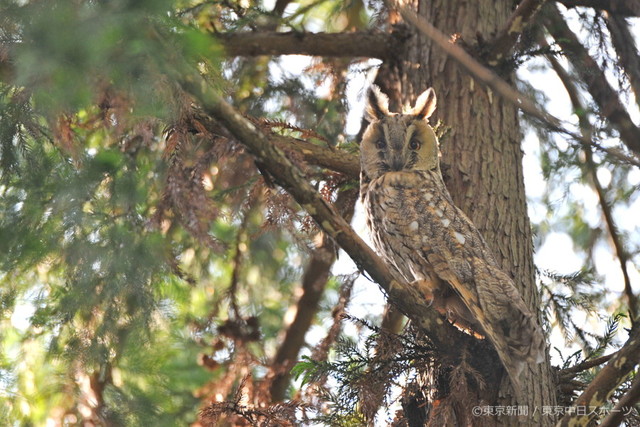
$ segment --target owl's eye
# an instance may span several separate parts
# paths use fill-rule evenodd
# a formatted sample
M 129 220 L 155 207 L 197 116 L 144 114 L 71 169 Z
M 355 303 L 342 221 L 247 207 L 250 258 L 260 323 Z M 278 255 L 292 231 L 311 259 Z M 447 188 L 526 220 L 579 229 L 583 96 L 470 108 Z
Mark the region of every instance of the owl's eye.
M 421 145 L 421 143 L 415 138 L 414 138 L 410 140 L 409 147 L 412 150 L 416 151 L 420 149 Z
M 376 148 L 380 149 L 384 149 L 386 147 L 386 143 L 385 140 L 381 139 L 377 141 L 376 142 Z

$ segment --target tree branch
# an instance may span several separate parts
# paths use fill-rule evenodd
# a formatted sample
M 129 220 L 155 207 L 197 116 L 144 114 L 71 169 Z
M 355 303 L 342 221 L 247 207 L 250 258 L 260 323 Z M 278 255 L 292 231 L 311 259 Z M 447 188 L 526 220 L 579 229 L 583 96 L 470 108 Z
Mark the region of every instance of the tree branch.
M 487 58 L 489 65 L 496 65 L 509 54 L 511 50 L 515 45 L 518 39 L 524 30 L 543 5 L 548 0 L 523 0 L 517 7 L 508 20 L 504 28 L 498 34 L 492 43 L 489 57 Z
M 200 76 L 178 73 L 176 77 L 184 89 L 198 99 L 206 112 L 220 121 L 235 138 L 242 142 L 253 155 L 257 157 L 278 184 L 282 186 L 313 218 L 320 227 L 338 244 L 346 251 L 360 269 L 367 272 L 373 280 L 379 284 L 391 301 L 419 327 L 426 330 L 434 344 L 443 354 L 458 355 L 463 344 L 471 348 L 490 345 L 460 332 L 429 306 L 428 302 L 417 287 L 413 286 L 398 278 L 392 272 L 370 247 L 368 247 L 349 225 L 335 210 L 333 206 L 322 198 L 305 178 L 299 169 L 289 160 L 278 146 L 270 143 L 269 139 L 252 123 L 246 119 L 209 86 Z
M 558 376 L 567 380 L 573 378 L 576 374 L 592 368 L 603 364 L 610 360 L 616 353 L 611 354 L 592 359 L 586 360 L 576 365 L 559 371 Z
M 586 141 L 582 136 L 568 130 L 559 119 L 541 109 L 529 99 L 514 89 L 494 72 L 480 63 L 459 46 L 451 42 L 451 40 L 430 23 L 398 2 L 399 1 L 386 0 L 390 8 L 394 5 L 404 19 L 414 25 L 418 30 L 431 39 L 448 55 L 461 65 L 466 71 L 476 79 L 490 88 L 507 101 L 516 106 L 525 113 L 539 120 L 545 124 L 552 130 L 565 134 L 579 141 L 590 143 L 592 141 Z
M 558 427 L 581 426 L 587 425 L 598 412 L 593 410 L 604 406 L 615 389 L 626 379 L 628 375 L 640 361 L 640 329 L 635 329 L 631 334 L 630 338 L 625 344 L 600 371 L 576 401 L 574 405 L 574 410 L 566 412 L 566 415 L 557 423 Z M 586 411 L 578 411 L 577 408 L 587 408 Z
M 636 102 L 640 108 L 640 58 L 634 38 L 629 29 L 629 25 L 624 17 L 604 12 L 607 26 L 611 36 L 611 40 L 617 55 L 620 63 L 628 77 L 631 87 L 635 94 Z
M 338 172 L 342 173 L 352 179 L 358 179 L 360 171 L 360 163 L 357 156 L 340 149 L 333 149 L 314 144 L 301 139 L 274 134 L 268 136 L 270 141 L 277 145 L 284 150 L 293 149 L 301 154 L 306 162 Z
M 280 149 L 286 152 L 293 151 L 297 152 L 302 158 L 307 163 L 341 173 L 351 179 L 358 179 L 360 171 L 360 162 L 358 156 L 341 149 L 315 144 L 305 140 L 289 136 L 285 136 L 274 133 L 270 133 L 266 136 L 269 138 L 270 143 L 277 145 Z M 220 126 L 212 117 L 198 110 L 196 114 L 198 122 L 208 131 L 215 136 L 220 133 Z
M 335 33 L 274 32 L 258 31 L 254 32 L 239 32 L 219 33 L 215 35 L 225 49 L 228 56 L 286 55 L 293 54 L 316 56 L 345 57 L 360 57 L 384 59 L 396 51 L 395 47 L 399 40 L 393 34 L 369 31 L 362 31 Z
M 559 0 L 559 2 L 568 8 L 579 7 L 590 7 L 599 10 L 605 10 L 613 14 L 624 16 L 640 16 L 640 0 Z
M 615 90 L 609 85 L 604 74 L 596 62 L 589 54 L 586 48 L 580 44 L 577 37 L 570 29 L 555 5 L 551 4 L 544 18 L 546 28 L 563 50 L 565 55 L 572 61 L 577 61 L 580 65 L 574 67 L 576 74 L 584 81 L 591 96 L 600 109 L 600 113 L 610 121 L 620 134 L 620 138 L 630 150 L 640 155 L 640 128 L 636 127 L 621 102 Z
M 10 83 L 15 77 L 15 68 L 13 63 L 11 59 L 11 51 L 15 44 L 11 43 L 0 43 L 0 82 Z
M 622 396 L 614 407 L 600 425 L 600 427 L 615 427 L 621 425 L 625 415 L 624 411 L 634 407 L 632 406 L 640 400 L 640 375 L 637 374 L 629 390 Z

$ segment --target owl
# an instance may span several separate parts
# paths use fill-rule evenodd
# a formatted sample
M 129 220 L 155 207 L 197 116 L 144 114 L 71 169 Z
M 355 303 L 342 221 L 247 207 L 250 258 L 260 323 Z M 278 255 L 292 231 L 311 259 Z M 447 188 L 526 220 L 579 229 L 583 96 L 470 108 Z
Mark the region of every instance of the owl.
M 469 218 L 455 205 L 445 185 L 440 171 L 438 140 L 428 121 L 436 106 L 435 92 L 431 88 L 422 93 L 411 110 L 403 114 L 389 113 L 388 98 L 375 87 L 369 92 L 367 111 L 370 123 L 363 136 L 361 144 L 361 196 L 366 214 L 366 220 L 375 249 L 394 272 L 419 289 L 432 306 L 457 327 L 480 338 L 485 337 L 491 341 L 517 392 L 519 387 L 518 378 L 527 363 L 541 363 L 545 354 L 545 339 L 534 315 L 530 312 L 510 277 L 500 269 L 486 242 Z

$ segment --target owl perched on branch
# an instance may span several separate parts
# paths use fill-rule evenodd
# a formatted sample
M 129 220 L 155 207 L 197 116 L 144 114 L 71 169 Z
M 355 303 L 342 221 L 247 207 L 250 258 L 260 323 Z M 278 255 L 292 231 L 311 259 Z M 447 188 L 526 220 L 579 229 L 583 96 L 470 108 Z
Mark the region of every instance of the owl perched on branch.
M 436 107 L 436 95 L 431 87 L 420 95 L 413 109 L 403 114 L 389 113 L 388 98 L 375 87 L 369 92 L 367 112 L 370 123 L 361 141 L 361 194 L 373 243 L 382 258 L 406 280 L 419 289 L 438 311 L 459 328 L 474 335 L 487 337 L 493 345 L 515 387 L 519 388 L 518 378 L 527 362 L 540 363 L 544 358 L 545 340 L 535 317 L 528 309 L 510 277 L 500 269 L 488 246 L 472 222 L 454 203 L 444 184 L 439 165 L 439 151 L 437 137 L 427 121 Z

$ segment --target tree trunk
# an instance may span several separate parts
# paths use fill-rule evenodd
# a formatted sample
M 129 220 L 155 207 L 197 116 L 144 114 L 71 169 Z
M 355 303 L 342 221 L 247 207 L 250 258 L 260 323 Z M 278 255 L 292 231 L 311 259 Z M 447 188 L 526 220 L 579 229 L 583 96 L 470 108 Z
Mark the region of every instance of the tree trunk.
M 433 87 L 438 97 L 438 106 L 431 122 L 435 124 L 439 118 L 450 131 L 442 141 L 442 168 L 447 186 L 455 202 L 472 220 L 488 242 L 502 268 L 512 276 L 525 301 L 535 313 L 539 307 L 539 296 L 535 281 L 531 231 L 527 211 L 522 166 L 521 135 L 517 109 L 478 84 L 439 48 L 422 34 L 415 33 L 408 40 L 389 77 L 393 80 L 385 86 L 395 90 L 401 104 L 413 103 L 418 95 L 428 87 Z M 468 50 L 477 44 L 479 38 L 490 40 L 506 23 L 513 7 L 513 0 L 479 0 L 470 2 L 461 0 L 407 1 L 409 7 L 418 8 L 418 13 L 445 34 L 461 36 Z M 519 418 L 522 425 L 552 425 L 554 420 L 548 415 L 541 416 L 543 406 L 555 406 L 555 387 L 548 361 L 535 367 L 532 371 L 526 370 L 521 381 L 525 389 L 524 402 L 517 402 L 509 393 L 506 376 L 500 384 L 487 382 L 487 392 L 476 392 L 477 401 L 470 405 L 506 406 L 515 404 L 528 411 L 528 416 Z M 515 425 L 515 419 L 507 416 L 481 416 L 482 420 L 471 418 L 472 425 Z M 509 81 L 513 76 L 501 76 Z M 461 415 L 458 421 L 468 418 Z M 496 397 L 487 401 L 489 395 Z

